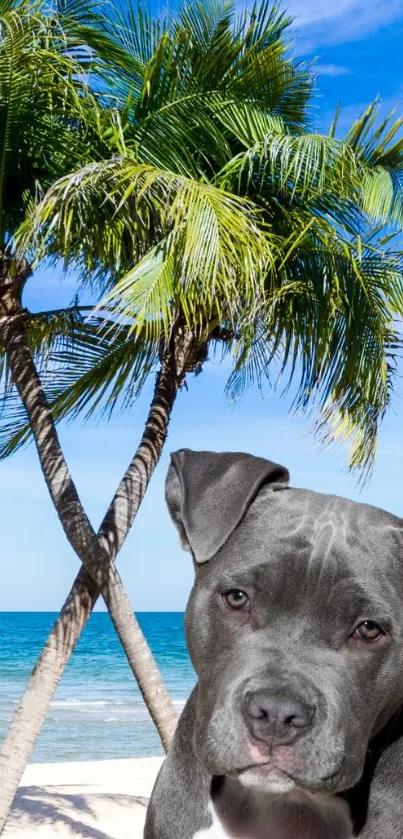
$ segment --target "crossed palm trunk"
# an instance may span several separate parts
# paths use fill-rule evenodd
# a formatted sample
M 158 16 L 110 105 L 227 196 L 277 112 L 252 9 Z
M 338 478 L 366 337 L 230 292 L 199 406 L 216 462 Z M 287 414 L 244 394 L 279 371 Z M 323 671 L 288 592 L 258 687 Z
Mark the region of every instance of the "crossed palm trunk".
M 62 451 L 52 416 L 26 338 L 27 314 L 18 303 L 0 319 L 0 340 L 6 350 L 12 378 L 27 412 L 47 486 L 67 538 L 83 564 L 31 675 L 0 752 L 0 834 L 59 681 L 99 595 L 103 597 L 146 704 L 159 733 L 165 749 L 169 746 L 176 724 L 176 715 L 161 676 L 135 617 L 114 562 L 133 522 L 163 448 L 173 404 L 184 375 L 176 366 L 175 349 L 166 351 L 158 374 L 153 398 L 141 442 L 118 488 L 96 535 L 83 508 Z

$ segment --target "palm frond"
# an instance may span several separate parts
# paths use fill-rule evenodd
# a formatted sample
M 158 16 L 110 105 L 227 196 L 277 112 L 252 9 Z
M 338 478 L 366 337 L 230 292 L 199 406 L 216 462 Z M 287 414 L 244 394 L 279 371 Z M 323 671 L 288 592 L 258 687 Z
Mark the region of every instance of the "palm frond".
M 287 389 L 296 382 L 292 409 L 305 411 L 316 407 L 318 418 L 314 427 L 319 438 L 327 443 L 340 436 L 351 437 L 350 467 L 361 471 L 361 477 L 365 479 L 373 465 L 379 426 L 389 406 L 394 391 L 399 361 L 402 357 L 403 345 L 395 321 L 403 312 L 402 253 L 376 248 L 377 233 L 363 241 L 352 243 L 321 238 L 316 227 L 283 265 L 283 281 L 273 290 L 263 318 L 259 318 L 238 351 L 234 370 L 227 385 L 229 395 L 236 398 L 247 385 L 256 383 L 260 386 L 275 362 L 278 378 L 271 385 Z
M 95 415 L 110 417 L 114 411 L 131 406 L 139 394 L 158 360 L 158 343 L 149 340 L 140 330 L 134 339 L 125 328 L 114 329 L 114 324 L 102 318 L 93 317 L 84 321 L 76 313 L 68 315 L 62 312 L 30 319 L 27 334 L 34 358 L 39 370 L 45 393 L 55 421 L 76 419 L 81 414 L 86 420 Z M 18 395 L 10 380 L 4 355 L 0 359 L 0 458 L 5 458 L 30 441 L 31 433 L 26 414 Z
M 199 183 L 166 171 L 139 164 L 128 158 L 114 160 L 104 164 L 92 164 L 56 183 L 36 209 L 34 219 L 26 229 L 24 245 L 34 230 L 39 230 L 46 249 L 69 260 L 82 261 L 85 270 L 97 271 L 105 276 L 110 272 L 117 272 L 137 257 L 135 264 L 114 287 L 104 303 L 118 315 L 130 308 L 124 316 L 133 317 L 140 328 L 146 322 L 152 325 L 156 311 L 169 332 L 169 321 L 179 308 L 199 321 L 209 319 L 225 309 L 228 317 L 238 311 L 241 299 L 253 308 L 260 296 L 259 290 L 271 266 L 276 245 L 275 240 L 260 229 L 254 208 L 248 201 L 226 193 L 207 184 Z M 91 224 L 95 211 L 98 222 L 96 228 Z
M 380 102 L 376 99 L 353 124 L 345 137 L 345 142 L 349 144 L 361 162 L 365 164 L 362 170 L 362 204 L 364 212 L 376 221 L 380 219 L 403 226 L 403 116 L 395 118 L 395 112 L 391 111 L 384 119 L 380 120 Z
M 4 7 L 0 19 L 0 242 L 11 235 L 22 220 L 29 204 L 74 162 L 83 159 L 87 143 L 85 135 L 87 110 L 83 104 L 83 94 L 86 89 L 78 52 L 69 52 L 69 41 L 56 17 L 43 12 L 41 3 L 24 0 L 14 7 Z
M 358 181 L 358 168 L 357 161 L 351 148 L 338 140 L 324 135 L 310 134 L 295 136 L 271 129 L 264 138 L 230 160 L 217 176 L 215 182 L 227 188 L 236 187 L 246 175 L 248 185 L 252 181 L 254 191 L 263 195 L 277 194 L 292 197 L 296 195 L 300 197 L 319 196 L 328 191 L 335 192 L 337 183 L 339 195 L 352 193 Z

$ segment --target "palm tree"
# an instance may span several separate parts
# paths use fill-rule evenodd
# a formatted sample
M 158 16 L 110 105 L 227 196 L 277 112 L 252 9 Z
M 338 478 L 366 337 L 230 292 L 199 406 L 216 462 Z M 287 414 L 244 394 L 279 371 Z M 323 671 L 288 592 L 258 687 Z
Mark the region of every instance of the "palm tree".
M 391 115 L 379 123 L 377 101 L 368 107 L 343 140 L 335 139 L 338 112 L 327 136 L 311 132 L 310 104 L 313 78 L 309 68 L 289 58 L 284 33 L 291 21 L 267 1 L 237 17 L 236 4 L 214 1 L 184 5 L 176 18 L 161 21 L 129 6 L 125 15 L 101 22 L 119 58 L 102 69 L 102 101 L 115 104 L 116 141 L 111 159 L 94 161 L 57 182 L 38 205 L 28 226 L 37 247 L 82 269 L 84 284 L 89 279 L 107 292 L 100 305 L 116 320 L 126 324 L 133 369 L 125 356 L 119 377 L 114 356 L 114 391 L 106 396 L 107 411 L 136 375 L 137 386 L 128 393 L 139 393 L 144 377 L 159 360 L 161 343 L 183 319 L 191 333 L 196 323 L 199 343 L 225 338 L 225 349 L 235 354 L 235 369 L 228 386 L 233 395 L 247 382 L 265 377 L 275 356 L 292 377 L 302 371 L 296 398 L 298 408 L 319 397 L 320 425 L 325 436 L 337 415 L 341 432 L 354 432 L 351 464 L 366 471 L 373 463 L 378 425 L 389 402 L 392 370 L 398 342 L 393 318 L 401 312 L 401 252 L 394 247 L 394 234 L 402 225 L 403 142 L 398 133 L 403 121 Z M 248 199 L 260 231 L 269 239 L 269 265 L 263 288 L 255 286 L 238 294 L 236 273 L 222 263 L 216 240 L 213 187 L 235 199 Z M 109 366 L 106 357 L 116 347 L 106 329 L 98 344 L 99 356 L 88 356 L 88 373 L 81 379 L 72 385 L 73 374 L 51 395 L 56 413 L 98 408 L 107 388 L 100 392 L 91 384 L 91 364 Z M 138 360 L 139 345 L 146 353 L 147 363 Z M 238 232 L 228 229 L 228 247 Z M 99 35 L 93 39 L 102 57 Z
M 34 242 L 41 253 L 79 265 L 85 280 L 97 281 L 108 296 L 100 308 L 110 310 L 109 320 L 99 328 L 98 317 L 74 330 L 68 371 L 59 352 L 51 353 L 51 366 L 42 370 L 43 383 L 52 411 L 46 413 L 47 433 L 56 446 L 51 419 L 95 408 L 103 401 L 109 409 L 124 391 L 129 402 L 155 365 L 158 371 L 154 400 L 143 440 L 106 516 L 99 537 L 111 564 L 130 526 L 162 448 L 176 392 L 187 372 L 197 370 L 206 358 L 208 345 L 219 342 L 236 357 L 229 388 L 237 390 L 254 377 L 260 380 L 276 356 L 292 377 L 303 359 L 298 398 L 303 405 L 316 396 L 324 418 L 338 410 L 342 429 L 348 422 L 361 433 L 354 458 L 361 465 L 371 460 L 378 423 L 390 399 L 396 336 L 392 317 L 401 310 L 401 261 L 373 226 L 386 222 L 400 224 L 400 186 L 401 146 L 392 143 L 395 125 L 384 126 L 383 135 L 370 125 L 374 108 L 344 142 L 310 133 L 307 107 L 311 89 L 310 71 L 290 60 L 282 36 L 288 20 L 265 5 L 237 21 L 233 7 L 213 2 L 183 9 L 178 19 L 163 24 L 129 12 L 129 20 L 102 21 L 109 40 L 115 43 L 114 64 L 107 63 L 103 36 L 96 23 L 85 37 L 98 55 L 96 96 L 110 119 L 106 133 L 113 137 L 110 160 L 99 161 L 99 153 L 85 165 L 57 181 L 38 204 L 22 233 L 20 248 Z M 101 558 L 95 553 L 90 575 L 81 570 L 28 687 L 3 749 L 3 768 L 9 767 L 14 743 L 30 728 L 14 781 L 24 764 L 59 677 L 101 588 Z M 30 394 L 18 386 L 47 473 L 41 426 L 35 423 Z M 6 422 L 5 452 L 25 439 L 26 413 L 19 424 Z M 57 652 L 58 668 L 53 671 L 48 652 L 67 625 L 71 641 Z M 40 710 L 30 722 L 30 708 L 40 690 Z M 43 408 L 45 396 L 31 370 L 37 398 Z M 364 123 L 370 132 L 371 155 L 364 141 Z M 43 346 L 32 346 L 37 361 L 43 358 Z
M 77 40 L 65 37 L 59 17 L 24 3 L 3 10 L 0 77 L 4 82 L 2 92 L 5 114 L 2 153 L 2 228 L 5 236 L 2 250 L 0 296 L 0 340 L 6 362 L 5 381 L 15 389 L 28 416 L 46 483 L 67 537 L 84 565 L 41 656 L 41 667 L 36 667 L 2 749 L 1 759 L 0 820 L 2 825 L 54 689 L 98 594 L 102 593 L 121 641 L 164 745 L 168 745 L 177 719 L 160 676 L 134 616 L 113 561 L 124 540 L 149 479 L 166 433 L 167 418 L 186 370 L 193 369 L 195 362 L 195 341 L 179 323 L 172 346 L 169 340 L 161 351 L 164 362 L 141 444 L 113 499 L 99 534 L 94 532 L 82 506 L 64 457 L 32 352 L 39 357 L 52 332 L 54 338 L 80 332 L 81 322 L 76 313 L 62 313 L 55 326 L 53 316 L 31 317 L 22 305 L 23 290 L 32 268 L 23 252 L 13 249 L 13 232 L 42 188 L 46 188 L 54 177 L 84 158 L 94 140 L 94 124 L 100 131 L 96 152 L 103 143 L 102 115 L 80 80 L 84 68 L 77 61 Z M 261 235 L 248 204 L 216 189 L 199 187 L 201 205 L 208 204 L 215 218 L 223 270 L 234 271 L 234 264 L 245 266 L 236 272 L 238 281 L 251 294 L 267 271 L 271 256 L 268 238 Z M 30 112 L 41 115 L 41 123 L 35 124 L 37 144 L 26 144 Z M 157 211 L 146 196 L 140 222 L 144 226 Z M 133 485 L 138 489 L 134 500 L 127 504 L 128 489 Z M 46 169 L 47 159 L 61 163 L 56 171 Z M 11 179 L 17 171 L 18 179 L 9 201 Z M 227 232 L 231 229 L 237 233 L 237 242 L 234 247 Z M 92 123 L 87 120 L 90 107 Z
M 92 147 L 95 134 L 87 120 L 87 111 L 93 104 L 82 78 L 89 50 L 81 50 L 76 39 L 70 41 L 63 29 L 62 20 L 53 10 L 41 8 L 39 3 L 6 1 L 1 5 L 0 38 L 0 341 L 4 353 L 3 371 L 8 382 L 12 381 L 29 413 L 45 478 L 52 498 L 69 541 L 92 571 L 92 577 L 83 571 L 73 596 L 65 605 L 58 631 L 47 646 L 43 658 L 47 665 L 47 675 L 38 673 L 35 696 L 29 690 L 25 709 L 29 712 L 31 726 L 15 741 L 12 735 L 4 745 L 2 768 L 6 768 L 0 787 L 0 823 L 3 824 L 28 753 L 32 750 L 35 728 L 42 720 L 43 686 L 58 681 L 63 670 L 66 649 L 70 655 L 83 624 L 72 620 L 76 609 L 80 621 L 97 593 L 102 590 L 123 644 L 134 667 L 142 691 L 158 706 L 157 719 L 167 743 L 175 724 L 175 715 L 159 673 L 151 657 L 119 578 L 110 560 L 106 542 L 96 536 L 83 510 L 62 452 L 32 356 L 30 342 L 42 345 L 46 332 L 46 318 L 31 318 L 22 305 L 23 289 L 32 269 L 26 257 L 15 250 L 14 234 L 32 205 L 58 176 L 85 160 L 88 149 Z M 65 313 L 56 330 L 60 334 L 71 320 Z M 19 721 L 23 723 L 23 713 L 17 714 Z M 11 763 L 7 761 L 7 754 L 12 756 Z

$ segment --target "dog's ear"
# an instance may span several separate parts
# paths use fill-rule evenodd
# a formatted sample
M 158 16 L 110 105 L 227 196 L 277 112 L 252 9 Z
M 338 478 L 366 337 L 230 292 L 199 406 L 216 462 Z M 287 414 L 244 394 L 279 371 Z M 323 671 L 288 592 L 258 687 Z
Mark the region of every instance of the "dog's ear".
M 273 490 L 283 488 L 289 483 L 289 474 L 286 468 L 267 460 L 244 453 L 228 452 L 220 453 L 182 449 L 171 455 L 171 464 L 168 471 L 166 483 L 166 499 L 170 514 L 179 531 L 182 547 L 192 553 L 199 564 L 205 562 L 217 553 L 241 521 L 263 484 L 270 484 Z

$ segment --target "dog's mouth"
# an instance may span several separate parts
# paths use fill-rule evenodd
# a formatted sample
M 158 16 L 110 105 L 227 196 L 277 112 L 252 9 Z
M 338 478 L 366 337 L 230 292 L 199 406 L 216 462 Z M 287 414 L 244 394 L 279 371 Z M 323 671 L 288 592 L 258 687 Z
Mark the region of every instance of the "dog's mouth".
M 272 761 L 269 760 L 265 762 L 253 763 L 238 769 L 231 773 L 232 776 L 237 778 L 240 782 L 248 786 L 260 786 L 274 793 L 283 793 L 288 792 L 296 788 L 297 784 L 295 780 L 290 774 L 274 765 Z
M 327 767 L 323 766 L 323 772 L 314 778 L 306 765 L 298 758 L 293 746 L 278 746 L 274 748 L 266 744 L 249 741 L 247 745 L 247 752 L 250 759 L 246 765 L 238 770 L 238 777 L 255 776 L 277 784 L 292 785 L 299 789 L 314 792 L 329 791 L 333 792 L 337 786 L 342 776 L 345 762 L 345 755 L 334 755 Z
M 253 779 L 255 779 L 255 783 L 263 782 L 265 786 L 272 787 L 274 792 L 287 791 L 293 789 L 297 789 L 302 792 L 309 793 L 319 793 L 325 791 L 329 792 L 338 789 L 337 781 L 343 771 L 344 758 L 338 766 L 322 776 L 314 779 L 302 777 L 298 774 L 285 769 L 276 765 L 271 758 L 263 761 L 254 762 L 237 769 L 229 774 L 239 778 L 239 780 L 254 783 Z

